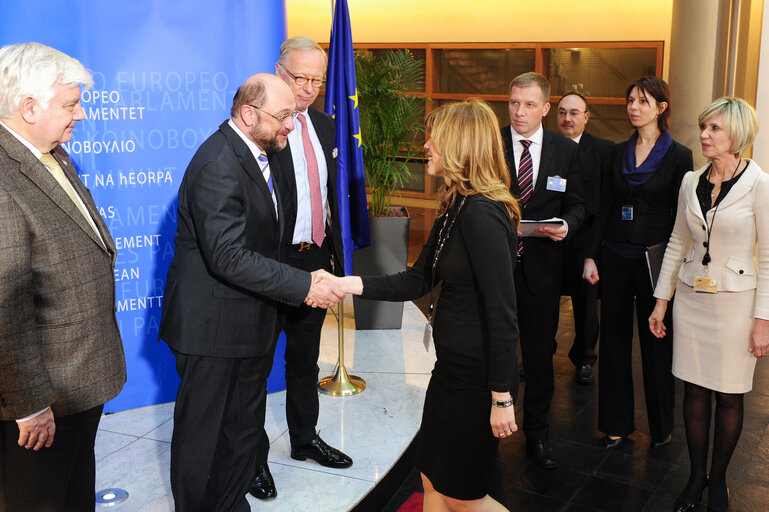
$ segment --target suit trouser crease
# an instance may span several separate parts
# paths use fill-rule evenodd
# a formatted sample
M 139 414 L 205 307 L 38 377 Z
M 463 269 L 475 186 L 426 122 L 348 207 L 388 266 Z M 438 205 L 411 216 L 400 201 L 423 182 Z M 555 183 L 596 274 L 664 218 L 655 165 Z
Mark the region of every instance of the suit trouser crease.
M 177 510 L 194 511 L 250 511 L 245 495 L 254 477 L 257 443 L 264 424 L 266 401 L 266 379 L 271 368 L 274 343 L 265 356 L 249 358 L 225 358 L 177 354 L 177 371 L 182 379 L 179 389 L 174 414 L 174 428 L 171 450 L 171 484 Z
M 556 294 L 550 295 L 534 295 L 526 282 L 524 271 L 525 260 L 515 266 L 515 283 L 523 370 L 526 376 L 523 407 L 523 429 L 528 440 L 547 440 L 549 435 L 549 411 L 554 389 L 553 357 L 556 345 L 555 337 L 558 329 L 560 296 Z
M 284 332 L 286 336 L 285 367 L 286 389 L 286 415 L 291 445 L 298 446 L 309 444 L 315 436 L 319 412 L 319 398 L 317 388 L 319 369 L 317 363 L 319 355 L 321 333 L 327 310 L 320 308 L 312 308 L 302 303 L 300 307 L 282 306 L 282 312 L 284 319 Z M 320 268 L 331 271 L 329 244 L 330 237 L 326 236 L 321 247 L 313 245 L 311 249 L 300 252 L 290 247 L 283 261 L 293 267 L 311 272 Z M 265 431 L 260 439 L 256 466 L 268 464 L 269 441 Z
M 667 336 L 658 340 L 648 329 L 648 320 L 656 301 L 654 297 L 645 261 L 625 258 L 604 247 L 602 252 L 600 274 L 602 285 L 601 316 L 602 320 L 599 373 L 599 430 L 610 435 L 626 436 L 635 431 L 634 418 L 635 414 L 632 369 L 633 316 L 635 309 L 641 355 L 645 400 L 650 434 L 654 442 L 662 441 L 671 433 L 673 424 L 674 392 L 674 381 L 672 373 L 672 308 L 668 308 L 665 320 Z
M 576 367 L 585 364 L 591 365 L 595 364 L 597 357 L 595 350 L 599 335 L 598 299 L 599 295 L 599 284 L 592 285 L 582 278 L 584 260 L 584 256 L 581 251 L 574 248 L 567 249 L 566 266 L 564 277 L 567 281 L 567 286 L 572 303 L 575 335 L 573 344 L 568 354 L 570 359 Z

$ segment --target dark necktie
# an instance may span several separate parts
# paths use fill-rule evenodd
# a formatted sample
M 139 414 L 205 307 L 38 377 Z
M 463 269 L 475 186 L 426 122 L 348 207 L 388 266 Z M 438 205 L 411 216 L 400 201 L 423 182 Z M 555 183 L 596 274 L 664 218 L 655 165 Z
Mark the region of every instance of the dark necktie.
M 523 151 L 520 160 L 518 174 L 518 183 L 520 195 L 521 209 L 525 208 L 531 196 L 533 189 L 533 167 L 532 158 L 529 150 L 532 140 L 519 140 L 523 146 Z M 519 257 L 523 254 L 523 236 L 519 240 L 517 253 Z

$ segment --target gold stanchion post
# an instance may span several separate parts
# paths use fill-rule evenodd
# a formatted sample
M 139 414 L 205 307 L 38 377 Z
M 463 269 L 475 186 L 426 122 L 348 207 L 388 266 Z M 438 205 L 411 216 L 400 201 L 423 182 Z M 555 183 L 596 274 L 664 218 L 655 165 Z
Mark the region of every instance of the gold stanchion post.
M 348 396 L 357 394 L 363 391 L 366 386 L 365 380 L 359 377 L 352 375 L 348 375 L 344 363 L 344 337 L 343 314 L 343 299 L 337 303 L 338 313 L 337 317 L 338 323 L 338 359 L 335 370 L 333 375 L 320 379 L 318 383 L 318 388 L 321 393 L 332 396 Z

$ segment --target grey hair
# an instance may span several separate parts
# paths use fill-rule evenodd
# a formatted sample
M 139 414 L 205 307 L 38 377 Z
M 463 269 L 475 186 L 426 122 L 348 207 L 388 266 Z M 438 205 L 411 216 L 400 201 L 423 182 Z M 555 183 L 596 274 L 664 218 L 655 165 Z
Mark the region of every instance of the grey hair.
M 233 99 L 233 104 L 231 108 L 231 117 L 234 118 L 239 115 L 240 111 L 244 105 L 250 104 L 260 108 L 267 102 L 267 96 L 265 84 L 262 80 L 248 81 L 239 87 Z
M 57 84 L 68 85 L 84 85 L 86 89 L 93 85 L 92 75 L 79 61 L 51 47 L 38 43 L 25 43 L 6 46 L 0 49 L 0 117 L 10 117 L 17 110 L 22 99 L 26 97 L 31 97 L 37 100 L 43 108 L 47 108 L 54 95 L 53 86 Z
M 289 55 L 292 51 L 303 50 L 319 50 L 323 55 L 327 65 L 328 59 L 325 50 L 315 41 L 309 38 L 301 36 L 295 36 L 284 41 L 281 46 L 278 61 L 279 64 L 284 65 Z

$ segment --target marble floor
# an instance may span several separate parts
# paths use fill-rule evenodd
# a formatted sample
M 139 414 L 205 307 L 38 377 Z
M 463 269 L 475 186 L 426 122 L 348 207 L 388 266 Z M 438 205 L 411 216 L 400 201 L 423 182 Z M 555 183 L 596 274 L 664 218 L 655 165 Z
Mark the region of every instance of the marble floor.
M 324 440 L 350 455 L 354 460 L 353 467 L 341 470 L 324 468 L 311 461 L 302 462 L 291 459 L 285 412 L 285 391 L 268 395 L 266 429 L 271 441 L 269 463 L 279 493 L 276 499 L 264 503 L 248 496 L 252 509 L 278 512 L 320 510 L 329 512 L 350 510 L 384 477 L 410 444 L 419 426 L 425 390 L 435 358 L 434 347 L 426 353 L 422 340 L 425 317 L 414 304 L 405 304 L 402 330 L 355 331 L 351 304 L 348 300 L 344 310 L 345 363 L 348 373 L 363 378 L 368 385 L 361 394 L 345 397 L 332 397 L 321 394 L 318 430 Z M 129 492 L 128 500 L 107 508 L 97 506 L 97 510 L 167 512 L 175 510 L 169 480 L 170 443 L 173 427 L 173 402 L 106 415 L 102 418 L 96 442 L 96 489 L 119 488 Z M 324 327 L 319 365 L 321 377 L 334 372 L 338 352 L 336 316 L 330 311 Z

